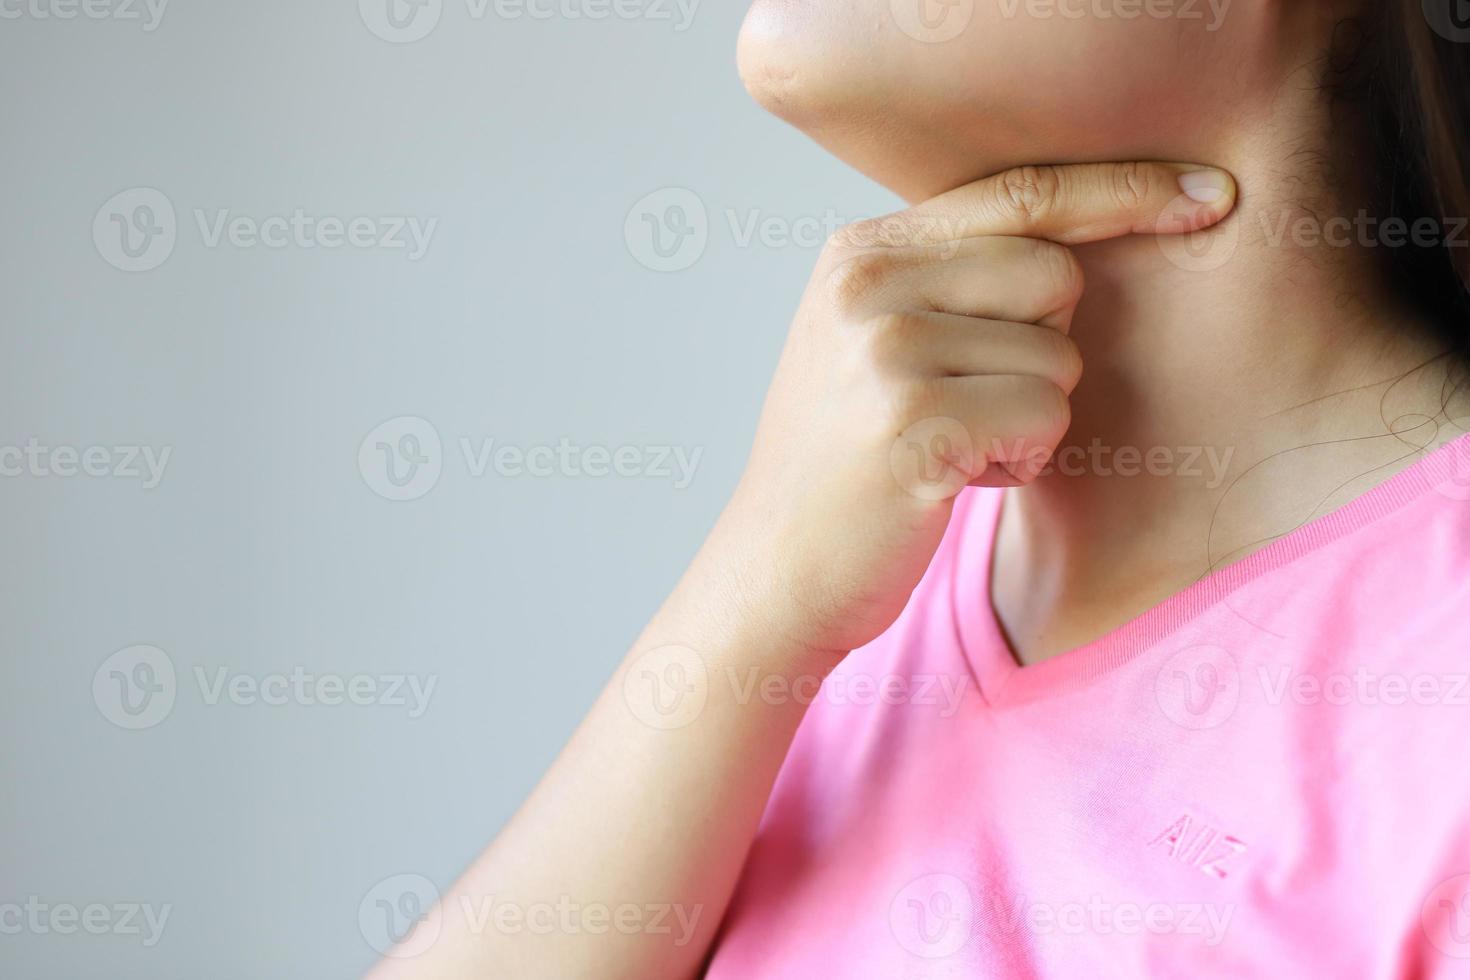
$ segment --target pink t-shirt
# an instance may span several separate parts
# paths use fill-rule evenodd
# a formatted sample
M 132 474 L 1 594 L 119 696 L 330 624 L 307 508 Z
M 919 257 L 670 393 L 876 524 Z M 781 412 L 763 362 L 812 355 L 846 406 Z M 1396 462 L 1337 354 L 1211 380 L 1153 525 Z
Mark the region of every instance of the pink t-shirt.
M 966 490 L 946 539 L 904 614 L 881 639 L 849 656 L 821 688 L 783 768 L 711 963 L 711 980 L 1094 977 L 1470 977 L 1470 440 L 1468 436 L 1434 454 L 1347 506 L 1221 571 L 1094 643 L 1032 667 L 1017 666 L 990 611 L 988 567 L 1001 493 Z

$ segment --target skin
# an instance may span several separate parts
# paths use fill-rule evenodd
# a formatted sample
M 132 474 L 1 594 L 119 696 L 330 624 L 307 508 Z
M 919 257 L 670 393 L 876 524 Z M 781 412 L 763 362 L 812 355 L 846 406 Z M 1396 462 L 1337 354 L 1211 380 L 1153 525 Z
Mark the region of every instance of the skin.
M 532 797 L 399 951 L 373 971 L 374 979 L 694 977 L 705 962 L 774 780 L 804 711 L 802 698 L 752 696 L 745 683 L 814 685 L 851 650 L 877 637 L 897 617 L 935 551 L 963 485 L 1017 486 L 1004 509 L 993 600 L 1020 658 L 1031 663 L 1095 638 L 1211 570 L 1381 480 L 1454 434 L 1440 395 L 1446 367 L 1430 334 L 1395 307 L 1366 250 L 1265 242 L 1256 215 L 1276 209 L 1339 206 L 1353 194 L 1301 169 L 1307 153 L 1332 141 L 1321 96 L 1300 74 L 1319 57 L 1341 4 L 1237 0 L 1219 32 L 1184 23 L 1006 18 L 1001 0 L 978 0 L 975 27 L 943 45 L 921 43 L 894 27 L 887 0 L 759 0 L 740 42 L 741 73 L 757 100 L 916 204 L 900 214 L 843 229 L 823 252 L 790 332 L 744 477 L 708 540 Z M 1099 439 L 1111 447 L 1232 447 L 1227 480 L 1220 485 L 1183 473 L 1138 477 L 1044 472 L 1051 451 Z M 504 928 L 476 923 L 486 901 L 524 908 L 565 898 L 577 906 L 678 905 L 672 929 Z M 1190 233 L 1235 243 L 1227 261 L 1206 273 L 1186 269 L 1166 245 Z M 1206 204 L 1184 196 L 1180 176 L 1201 170 L 1194 160 L 1230 171 Z M 660 715 L 649 677 L 677 679 L 700 695 Z
M 1204 272 L 1183 268 L 1148 239 L 1112 240 L 1075 250 L 1089 284 L 1072 332 L 1086 369 L 1071 399 L 1073 422 L 1061 449 L 1203 447 L 1231 460 L 1225 475 L 1118 478 L 1103 471 L 1047 475 L 1007 501 L 997 545 L 993 604 L 1019 660 L 1030 664 L 1074 649 L 1121 625 L 1209 573 L 1356 497 L 1463 432 L 1470 413 L 1462 396 L 1445 399 L 1463 368 L 1441 355 L 1446 345 L 1396 302 L 1380 268 L 1385 247 L 1337 247 L 1289 230 L 1305 219 L 1310 229 L 1368 207 L 1353 156 L 1363 134 L 1322 92 L 1323 64 L 1338 24 L 1360 12 L 1357 0 L 1235 0 L 1219 19 L 1201 4 L 1202 19 L 1030 16 L 1024 0 L 975 0 L 968 28 L 943 44 L 915 41 L 885 12 L 932 0 L 756 0 L 738 51 L 742 74 L 755 98 L 839 156 L 913 202 L 1017 165 L 1134 159 L 1196 160 L 1229 170 L 1240 184 L 1240 206 L 1230 220 L 1194 242 L 1200 252 L 1224 248 L 1229 260 Z

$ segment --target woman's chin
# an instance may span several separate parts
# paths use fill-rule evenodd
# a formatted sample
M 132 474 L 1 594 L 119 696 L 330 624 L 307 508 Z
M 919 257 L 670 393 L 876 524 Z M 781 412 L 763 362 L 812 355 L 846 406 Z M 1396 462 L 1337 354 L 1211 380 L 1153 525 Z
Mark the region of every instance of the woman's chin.
M 801 3 L 761 0 L 752 7 L 739 38 L 737 61 L 742 83 L 759 106 L 802 131 L 835 156 L 909 201 L 923 200 L 1010 166 L 1047 160 L 1042 147 L 1033 146 L 1036 129 L 1011 122 L 1007 98 L 977 98 L 975 93 L 1005 88 L 973 66 L 955 76 L 933 61 L 915 60 L 915 51 L 924 52 L 926 47 L 852 32 L 838 33 Z

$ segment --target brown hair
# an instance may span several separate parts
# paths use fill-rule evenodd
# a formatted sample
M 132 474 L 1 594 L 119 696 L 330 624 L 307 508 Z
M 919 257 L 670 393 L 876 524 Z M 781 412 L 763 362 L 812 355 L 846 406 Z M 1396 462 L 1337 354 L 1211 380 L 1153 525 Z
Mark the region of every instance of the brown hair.
M 1365 108 L 1372 152 L 1367 168 L 1373 205 L 1383 215 L 1404 218 L 1410 225 L 1428 218 L 1439 229 L 1434 245 L 1414 244 L 1387 250 L 1396 282 L 1404 294 L 1442 327 L 1458 345 L 1470 347 L 1470 231 L 1464 226 L 1470 219 L 1470 18 L 1465 18 L 1463 0 L 1366 0 L 1370 11 L 1357 23 L 1351 64 L 1338 66 L 1348 83 L 1339 87 Z

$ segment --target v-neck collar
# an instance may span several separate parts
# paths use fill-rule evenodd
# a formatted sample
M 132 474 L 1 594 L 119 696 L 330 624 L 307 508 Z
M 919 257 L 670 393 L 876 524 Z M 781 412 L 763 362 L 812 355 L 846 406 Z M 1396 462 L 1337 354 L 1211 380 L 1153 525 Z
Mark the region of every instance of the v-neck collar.
M 959 558 L 952 567 L 953 607 L 957 633 L 986 702 L 994 708 L 1057 695 L 1096 679 L 1150 649 L 1249 582 L 1382 519 L 1430 492 L 1470 504 L 1470 438 L 1469 434 L 1447 444 L 1341 508 L 1301 526 L 1246 557 L 1216 571 L 1093 642 L 1032 665 L 1019 664 L 993 610 L 991 583 L 994 545 L 1007 492 L 966 491 L 974 495 L 958 529 L 961 548 L 978 552 L 977 559 Z

